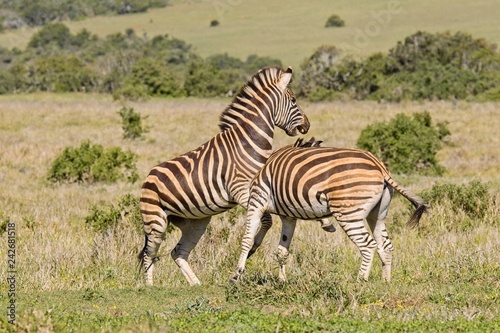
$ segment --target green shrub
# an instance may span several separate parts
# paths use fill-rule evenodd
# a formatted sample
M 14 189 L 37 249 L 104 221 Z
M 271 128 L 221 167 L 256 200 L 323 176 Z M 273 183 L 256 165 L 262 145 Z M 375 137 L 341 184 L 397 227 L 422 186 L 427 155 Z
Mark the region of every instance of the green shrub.
M 123 152 L 121 148 L 117 147 L 109 148 L 105 149 L 103 146 L 85 141 L 77 148 L 67 147 L 63 151 L 53 162 L 49 172 L 48 179 L 53 182 L 65 182 L 69 183 L 76 182 L 80 183 L 83 182 L 91 183 L 96 182 L 114 182 L 121 179 L 126 179 L 130 182 L 135 182 L 138 176 L 135 164 L 137 157 L 132 151 Z
M 36 48 L 40 47 L 45 48 L 48 44 L 54 43 L 61 48 L 67 46 L 71 41 L 71 35 L 70 31 L 68 27 L 62 23 L 48 23 L 32 36 L 28 44 L 28 48 Z
M 260 56 L 253 54 L 248 56 L 246 60 L 243 64 L 243 67 L 248 75 L 252 75 L 262 68 L 269 66 L 277 66 L 283 68 L 283 64 L 280 59 L 264 56 Z M 242 82 L 243 84 L 246 80 L 246 77 Z
M 488 208 L 493 203 L 493 198 L 489 192 L 488 185 L 477 180 L 474 180 L 469 183 L 460 185 L 452 184 L 436 184 L 429 190 L 425 191 L 420 195 L 432 206 L 439 204 L 443 204 L 447 202 L 451 203 L 451 207 L 455 213 L 464 212 L 470 219 L 480 219 L 484 218 Z
M 123 137 L 127 139 L 134 139 L 141 138 L 144 133 L 148 132 L 148 129 L 143 126 L 142 121 L 141 115 L 137 112 L 135 112 L 133 108 L 124 107 L 118 112 L 122 119 L 122 127 L 124 132 Z
M 146 57 L 148 58 L 139 59 L 133 66 L 130 75 L 126 77 L 123 87 L 115 92 L 114 97 L 124 97 L 130 99 L 141 99 L 150 96 L 171 96 L 175 97 L 183 95 L 183 91 L 180 87 L 180 80 L 175 72 L 171 70 L 164 64 L 158 60 Z
M 30 90 L 39 91 L 67 92 L 90 91 L 97 85 L 96 80 L 96 76 L 90 68 L 86 67 L 84 63 L 74 56 L 56 56 L 53 57 L 38 59 L 33 65 L 29 67 L 27 76 L 29 81 L 28 85 Z
M 236 91 L 240 85 L 239 82 L 240 75 L 237 71 L 230 69 L 220 69 L 213 63 L 199 58 L 192 60 L 187 69 L 186 79 L 184 84 L 184 88 L 188 96 L 207 97 L 211 97 L 220 96 L 226 94 L 230 91 Z
M 339 15 L 335 14 L 332 14 L 328 19 L 325 25 L 325 27 L 341 27 L 345 26 L 345 21 L 342 19 L 341 19 Z
M 298 94 L 306 97 L 311 100 L 328 100 L 334 94 L 335 90 L 339 90 L 339 85 L 343 80 L 337 68 L 342 58 L 342 54 L 340 50 L 333 46 L 321 46 L 306 60 L 301 65 L 302 74 L 300 77 L 298 86 Z
M 215 27 L 219 25 L 220 24 L 218 20 L 212 20 L 210 23 L 210 27 Z
M 104 233 L 109 230 L 113 230 L 120 225 L 123 225 L 125 228 L 132 227 L 139 233 L 143 233 L 143 225 L 142 216 L 140 210 L 140 198 L 131 194 L 126 194 L 120 198 L 117 204 L 111 204 L 101 203 L 92 207 L 89 215 L 85 217 L 85 223 L 93 228 L 95 231 Z M 167 233 L 171 233 L 175 228 L 171 222 L 167 229 Z
M 105 232 L 116 227 L 120 223 L 128 222 L 128 225 L 133 225 L 139 233 L 142 229 L 142 218 L 139 206 L 139 197 L 128 194 L 121 197 L 117 205 L 101 203 L 92 207 L 89 215 L 85 217 L 85 223 L 90 226 L 95 230 L 99 232 Z
M 450 134 L 446 123 L 439 123 L 435 126 L 432 125 L 430 114 L 426 112 L 421 113 L 416 113 L 411 117 L 401 114 L 396 115 L 396 117 L 387 123 L 378 123 L 370 125 L 363 130 L 357 142 L 357 147 L 370 151 L 381 159 L 393 173 L 399 173 L 410 174 L 414 173 L 429 175 L 442 175 L 445 169 L 437 163 L 436 152 L 442 147 L 445 137 Z

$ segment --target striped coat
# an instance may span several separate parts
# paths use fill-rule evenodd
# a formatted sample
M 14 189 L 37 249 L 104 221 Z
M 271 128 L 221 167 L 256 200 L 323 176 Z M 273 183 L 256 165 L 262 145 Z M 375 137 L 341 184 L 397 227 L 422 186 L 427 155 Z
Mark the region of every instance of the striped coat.
M 248 200 L 248 187 L 251 180 L 271 154 L 275 127 L 282 128 L 290 137 L 309 130 L 309 121 L 297 104 L 293 93 L 288 87 L 292 74 L 290 67 L 285 71 L 275 67 L 268 67 L 257 72 L 235 97 L 230 105 L 222 112 L 219 125 L 221 132 L 200 147 L 158 165 L 151 170 L 142 187 L 140 199 L 140 207 L 144 223 L 145 245 L 139 256 L 145 271 L 146 283 L 152 285 L 153 264 L 157 257 L 158 250 L 170 222 L 182 230 L 182 235 L 176 247 L 172 250 L 171 255 L 190 285 L 201 283 L 188 264 L 188 256 L 203 234 L 212 216 L 240 204 L 246 207 Z M 271 222 L 270 215 L 265 215 L 263 222 L 267 224 Z
M 383 279 L 390 280 L 393 247 L 386 230 L 385 221 L 394 189 L 411 202 L 416 208 L 408 223 L 412 226 L 416 225 L 426 208 L 426 204 L 422 199 L 400 186 L 392 177 L 384 164 L 369 152 L 356 149 L 322 147 L 313 139 L 305 144 L 299 139 L 295 145 L 282 148 L 273 153 L 253 181 L 250 188 L 250 196 L 248 205 L 246 233 L 242 242 L 242 251 L 236 272 L 232 279 L 234 283 L 243 271 L 248 254 L 256 249 L 254 239 L 262 239 L 266 232 L 257 234 L 260 217 L 267 212 L 283 216 L 283 231 L 278 252 L 286 256 L 292 238 L 296 220 L 322 219 L 333 216 L 349 237 L 359 248 L 362 258 L 359 276 L 364 279 L 368 279 L 374 255 L 377 251 L 383 265 Z M 280 278 L 285 279 L 284 266 L 280 273 Z M 371 232 L 365 226 L 366 219 Z

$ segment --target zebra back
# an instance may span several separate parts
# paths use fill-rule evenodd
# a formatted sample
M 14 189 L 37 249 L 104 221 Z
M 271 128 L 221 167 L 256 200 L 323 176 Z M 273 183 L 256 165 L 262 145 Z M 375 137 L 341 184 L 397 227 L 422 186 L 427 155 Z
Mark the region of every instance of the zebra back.
M 351 210 L 355 211 L 365 203 L 370 197 L 382 192 L 383 188 L 388 184 L 407 199 L 417 208 L 407 224 L 415 227 L 426 208 L 426 204 L 422 199 L 404 188 L 396 182 L 384 164 L 369 152 L 357 149 L 349 149 L 319 146 L 320 142 L 313 138 L 305 143 L 301 138 L 292 146 L 287 146 L 275 151 L 257 175 L 252 185 L 251 196 L 255 193 L 254 189 L 258 187 L 260 193 L 269 193 L 272 208 L 269 212 L 302 219 L 315 219 L 327 216 L 329 214 L 347 216 Z

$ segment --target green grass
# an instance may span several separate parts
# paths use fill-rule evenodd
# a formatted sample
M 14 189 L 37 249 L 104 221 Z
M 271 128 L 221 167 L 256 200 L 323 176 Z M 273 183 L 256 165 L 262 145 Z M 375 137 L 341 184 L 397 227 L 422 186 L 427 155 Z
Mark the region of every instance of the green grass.
M 67 146 L 77 146 L 84 140 L 131 150 L 139 156 L 137 167 L 141 180 L 156 163 L 195 148 L 216 134 L 219 115 L 229 101 L 225 99 L 154 99 L 129 105 L 143 116 L 150 130 L 142 140 L 124 140 L 119 111 L 123 105 L 112 101 L 110 96 L 86 94 L 31 94 L 0 96 L 0 179 L 2 183 L 0 215 L 15 222 L 17 235 L 17 331 L 132 332 L 309 332 L 313 331 L 368 332 L 430 331 L 461 332 L 499 331 L 500 327 L 500 227 L 500 141 L 493 131 L 500 126 L 500 107 L 496 103 L 437 102 L 390 104 L 367 102 L 300 103 L 312 122 L 309 136 L 324 140 L 325 145 L 353 147 L 362 129 L 375 121 L 386 121 L 398 114 L 428 111 L 434 121 L 449 121 L 450 142 L 437 156 L 447 171 L 443 177 L 393 175 L 399 182 L 418 194 L 438 183 L 462 184 L 476 179 L 488 184 L 492 201 L 481 218 L 470 218 L 444 202 L 432 207 L 416 231 L 404 226 L 409 217 L 407 203 L 397 195 L 391 205 L 387 226 L 394 245 L 393 282 L 382 282 L 380 262 L 376 258 L 369 282 L 357 283 L 356 276 L 361 260 L 358 252 L 339 227 L 335 234 L 327 234 L 314 222 L 298 222 L 287 268 L 288 283 L 282 283 L 277 280 L 278 265 L 273 254 L 279 241 L 280 222 L 276 220 L 261 248 L 248 262 L 246 271 L 237 287 L 230 287 L 228 281 L 236 265 L 244 225 L 244 210 L 238 208 L 215 217 L 189 260 L 203 285 L 191 289 L 168 254 L 180 237 L 178 229 L 168 235 L 160 250 L 161 258 L 155 271 L 156 286 L 149 288 L 138 274 L 136 256 L 143 244 L 143 235 L 132 225 L 120 224 L 111 232 L 96 231 L 84 221 L 98 203 L 115 204 L 126 194 L 138 195 L 141 182 L 85 185 L 71 184 L 52 185 L 46 179 L 52 161 Z M 7 234 L 0 235 L 1 279 L 6 280 Z M 278 129 L 276 147 L 295 142 Z M 1 315 L 0 332 L 14 330 Z M 2 282 L 0 297 L 2 307 L 9 300 Z
M 451 31 L 465 31 L 478 38 L 482 37 L 494 43 L 500 43 L 500 31 L 497 27 L 500 14 L 497 0 L 470 1 L 426 0 L 417 2 L 378 0 L 373 1 L 365 0 L 355 2 L 344 0 L 333 2 L 326 0 L 307 2 L 294 0 L 284 3 L 278 0 L 264 1 L 251 0 L 239 1 L 211 1 L 183 0 L 161 9 L 155 9 L 141 14 L 107 17 L 97 17 L 75 22 L 66 22 L 74 33 L 84 28 L 102 37 L 113 33 L 124 32 L 126 28 L 133 28 L 139 35 L 146 34 L 150 37 L 161 34 L 167 34 L 182 39 L 191 44 L 200 55 L 205 56 L 227 52 L 231 55 L 244 58 L 251 54 L 280 58 L 285 66 L 291 65 L 295 68 L 317 48 L 325 44 L 346 47 L 354 54 L 365 56 L 377 51 L 385 52 L 399 41 L 419 30 L 426 30 L 430 32 Z M 16 46 L 22 48 L 27 44 L 34 29 L 24 29 L 0 34 L 0 45 L 9 48 Z M 345 27 L 334 29 L 324 28 L 326 21 L 333 14 L 338 14 L 346 23 Z M 374 14 L 387 9 L 388 3 L 396 3 L 397 12 L 389 16 L 381 16 L 382 24 L 378 24 Z M 209 28 L 210 22 L 215 19 L 220 22 L 220 26 Z M 359 37 L 359 31 L 365 32 L 366 38 Z

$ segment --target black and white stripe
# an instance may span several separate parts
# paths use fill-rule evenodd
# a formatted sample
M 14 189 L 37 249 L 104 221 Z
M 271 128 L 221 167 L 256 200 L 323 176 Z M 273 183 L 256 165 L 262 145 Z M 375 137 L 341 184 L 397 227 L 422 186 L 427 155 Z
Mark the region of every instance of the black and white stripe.
M 276 67 L 268 67 L 257 72 L 235 97 L 232 102 L 220 115 L 220 133 L 196 149 L 154 167 L 146 178 L 141 191 L 140 204 L 146 238 L 144 248 L 139 257 L 145 270 L 146 284 L 152 284 L 153 264 L 169 223 L 172 223 L 182 231 L 182 237 L 170 254 L 190 284 L 201 284 L 187 262 L 190 253 L 205 231 L 211 216 L 225 211 L 238 204 L 246 206 L 248 199 L 248 187 L 251 180 L 271 154 L 275 127 L 279 127 L 291 136 L 307 132 L 309 128 L 309 121 L 297 104 L 293 93 L 288 87 L 292 74 L 291 67 L 284 71 Z M 264 224 L 271 220 L 268 214 L 264 219 Z
M 382 275 L 388 282 L 391 278 L 391 267 L 393 246 L 388 236 L 385 225 L 385 221 L 394 189 L 411 202 L 416 208 L 408 223 L 412 226 L 418 224 L 421 216 L 426 209 L 426 204 L 422 199 L 402 187 L 394 180 L 385 166 L 369 152 L 356 149 L 322 147 L 313 139 L 305 144 L 299 139 L 295 145 L 285 147 L 274 152 L 252 182 L 248 206 L 246 232 L 242 242 L 242 251 L 236 272 L 231 281 L 236 281 L 244 270 L 246 259 L 261 243 L 267 230 L 262 228 L 258 233 L 261 215 L 268 213 L 277 214 L 282 217 L 283 227 L 282 237 L 278 250 L 282 255 L 286 256 L 294 231 L 296 220 L 322 219 L 333 216 L 351 240 L 359 248 L 362 258 L 359 276 L 367 281 L 369 276 L 375 252 L 379 254 L 383 266 Z M 285 279 L 284 265 L 280 273 L 280 278 Z M 367 220 L 371 232 L 364 226 Z

